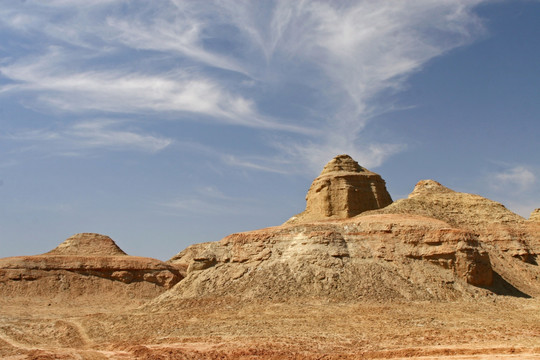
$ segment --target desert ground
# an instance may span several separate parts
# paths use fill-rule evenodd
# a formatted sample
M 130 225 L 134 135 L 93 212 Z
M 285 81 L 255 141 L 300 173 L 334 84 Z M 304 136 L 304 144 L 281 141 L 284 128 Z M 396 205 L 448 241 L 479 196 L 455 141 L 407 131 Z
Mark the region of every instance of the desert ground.
M 418 358 L 425 359 L 540 359 L 540 303 L 537 299 L 506 296 L 488 296 L 467 301 L 447 301 L 379 302 L 358 300 L 357 302 L 328 302 L 306 299 L 287 302 L 252 301 L 246 303 L 236 298 L 209 299 L 185 301 L 172 311 L 149 311 L 135 303 L 107 306 L 106 302 L 71 305 L 64 303 L 40 304 L 32 301 L 11 303 L 4 298 L 0 311 L 0 356 L 5 359 L 293 359 L 346 359 L 369 358 L 394 359 Z

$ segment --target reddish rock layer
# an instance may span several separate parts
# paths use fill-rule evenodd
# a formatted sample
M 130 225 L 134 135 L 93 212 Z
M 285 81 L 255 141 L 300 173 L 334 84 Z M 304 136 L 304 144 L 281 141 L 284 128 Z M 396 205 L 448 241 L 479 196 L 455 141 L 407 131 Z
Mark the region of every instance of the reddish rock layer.
M 13 257 L 0 259 L 0 280 L 36 280 L 47 274 L 39 272 L 60 271 L 67 271 L 85 275 L 89 275 L 129 283 L 137 281 L 146 281 L 167 288 L 173 287 L 181 278 L 177 269 L 158 260 L 149 258 L 130 256 L 87 256 L 65 255 L 39 255 L 37 256 L 29 256 Z
M 5 298 L 21 298 L 40 303 L 49 303 L 54 299 L 60 299 L 72 305 L 82 301 L 89 301 L 95 303 L 119 304 L 152 298 L 170 288 L 182 279 L 182 275 L 175 267 L 155 259 L 127 255 L 107 236 L 89 233 L 73 235 L 55 249 L 43 255 L 13 257 L 0 259 L 0 295 Z

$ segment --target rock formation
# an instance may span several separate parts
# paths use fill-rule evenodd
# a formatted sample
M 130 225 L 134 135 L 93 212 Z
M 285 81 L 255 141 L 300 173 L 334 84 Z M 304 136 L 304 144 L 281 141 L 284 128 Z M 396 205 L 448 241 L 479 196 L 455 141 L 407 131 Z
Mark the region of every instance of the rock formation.
M 306 196 L 306 207 L 305 211 L 293 217 L 287 221 L 288 224 L 333 219 L 343 219 L 355 216 L 365 211 L 382 208 L 392 203 L 392 199 L 386 189 L 385 182 L 381 176 L 362 167 L 348 155 L 338 155 L 327 164 L 319 176 L 313 182 Z
M 154 297 L 177 283 L 182 277 L 175 267 L 154 259 L 126 255 L 114 242 L 110 237 L 91 233 L 83 233 L 72 236 L 53 250 L 42 255 L 13 257 L 0 259 L 0 295 L 5 296 L 31 298 L 55 298 L 59 297 L 71 299 L 78 297 L 101 297 L 119 301 L 126 298 L 146 299 Z
M 536 208 L 538 209 L 533 210 L 529 218 L 530 221 L 533 221 L 540 222 L 540 208 Z
M 540 294 L 540 285 L 537 280 L 540 276 L 540 270 L 537 264 L 537 259 L 540 253 L 540 222 L 528 221 L 509 210 L 501 204 L 477 195 L 457 192 L 450 189 L 433 180 L 423 180 L 418 182 L 416 186 L 408 198 L 399 200 L 383 209 L 366 212 L 359 216 L 365 216 L 379 214 L 412 214 L 424 216 L 444 221 L 454 227 L 473 232 L 482 246 L 489 254 L 495 273 L 526 294 Z
M 477 195 L 456 192 L 432 180 L 421 180 L 407 198 L 392 203 L 381 178 L 357 165 L 350 157 L 341 155 L 330 162 L 308 191 L 306 211 L 280 226 L 229 235 L 219 241 L 192 245 L 166 262 L 127 255 L 107 236 L 88 233 L 73 235 L 48 254 L 0 259 L 0 357 L 11 359 L 172 359 L 293 358 L 297 359 L 422 358 L 498 358 L 509 357 L 537 358 L 540 353 L 540 265 L 540 225 L 538 208 L 527 221 L 502 205 Z
M 453 228 L 445 222 L 416 215 L 374 215 L 343 220 L 287 225 L 231 235 L 218 242 L 201 244 L 187 249 L 170 260 L 176 266 L 187 268 L 186 278 L 167 293 L 156 300 L 160 307 L 178 297 L 240 296 L 244 299 L 267 298 L 323 297 L 329 299 L 450 299 L 474 293 L 478 289 L 470 285 L 490 286 L 493 279 L 489 256 L 481 247 L 473 233 Z
M 407 199 L 402 199 L 395 202 L 383 209 L 373 211 L 369 214 L 380 214 L 384 213 L 389 214 L 414 214 L 431 217 L 445 221 L 453 226 L 475 230 L 482 230 L 495 224 L 519 224 L 523 223 L 525 219 L 509 210 L 501 204 L 478 195 L 457 192 L 448 188 L 433 180 L 421 180 L 417 184 Z
M 231 235 L 217 242 L 192 245 L 168 261 L 185 271 L 185 279 L 154 301 L 156 307 L 173 302 L 178 298 L 225 296 L 240 296 L 244 298 L 272 298 L 317 297 L 340 299 L 448 299 L 471 296 L 480 292 L 533 296 L 540 295 L 540 272 L 535 261 L 540 249 L 539 238 L 540 223 L 527 222 L 498 203 L 477 195 L 456 192 L 432 180 L 420 181 L 408 198 L 392 203 L 380 176 L 363 169 L 347 155 L 340 155 L 327 164 L 322 173 L 313 183 L 308 193 L 306 210 L 281 226 Z M 365 211 L 370 208 L 381 208 L 377 210 Z
M 67 239 L 56 248 L 46 253 L 45 255 L 63 255 L 86 256 L 119 256 L 128 255 L 123 251 L 122 251 L 110 237 L 104 235 L 92 233 L 80 233 L 72 236 Z

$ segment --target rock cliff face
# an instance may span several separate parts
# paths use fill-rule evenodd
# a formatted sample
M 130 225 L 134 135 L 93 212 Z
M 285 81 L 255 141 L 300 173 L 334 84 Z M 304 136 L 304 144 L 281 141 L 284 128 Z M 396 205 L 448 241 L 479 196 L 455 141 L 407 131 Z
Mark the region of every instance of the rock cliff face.
M 306 196 L 306 210 L 288 220 L 288 224 L 334 219 L 343 219 L 355 216 L 365 211 L 382 208 L 392 203 L 392 199 L 386 189 L 385 182 L 379 175 L 362 167 L 348 155 L 339 155 L 330 161 L 324 168 L 320 175 L 313 182 Z
M 182 277 L 176 268 L 158 260 L 142 257 L 128 256 L 107 236 L 89 233 L 83 233 L 72 236 L 53 250 L 43 255 L 13 257 L 0 259 L 0 295 L 5 296 L 31 298 L 54 298 L 61 297 L 73 300 L 78 297 L 98 297 L 115 301 L 120 301 L 125 298 L 146 299 L 154 297 L 176 284 Z

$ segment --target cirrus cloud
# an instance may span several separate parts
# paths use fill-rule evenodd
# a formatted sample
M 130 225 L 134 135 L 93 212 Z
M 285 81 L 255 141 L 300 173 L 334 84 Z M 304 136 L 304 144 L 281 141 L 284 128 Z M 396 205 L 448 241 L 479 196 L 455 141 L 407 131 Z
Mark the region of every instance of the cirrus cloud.
M 162 120 L 199 121 L 259 130 L 270 162 L 277 157 L 283 158 L 278 171 L 313 171 L 337 153 L 349 153 L 367 166 L 378 166 L 391 156 L 407 147 L 403 144 L 387 144 L 384 140 L 367 136 L 363 130 L 379 114 L 393 109 L 393 105 L 381 95 L 401 90 L 409 77 L 434 58 L 473 41 L 483 33 L 482 23 L 473 11 L 483 0 L 349 1 L 340 2 L 320 1 L 209 1 L 175 0 L 159 2 L 102 0 L 85 2 L 84 6 L 68 1 L 43 2 L 30 0 L 25 2 L 8 2 L 0 12 L 0 28 L 36 47 L 21 56 L 14 50 L 0 62 L 0 71 L 7 84 L 0 86 L 0 94 L 15 94 L 28 103 L 29 99 L 56 111 L 67 112 L 88 118 L 90 113 L 137 115 L 153 114 L 157 128 Z M 267 166 L 255 166 L 242 154 L 232 154 L 228 163 L 266 172 Z M 270 130 L 278 135 L 268 137 L 264 134 Z

